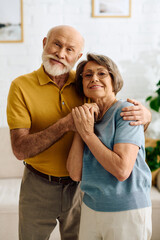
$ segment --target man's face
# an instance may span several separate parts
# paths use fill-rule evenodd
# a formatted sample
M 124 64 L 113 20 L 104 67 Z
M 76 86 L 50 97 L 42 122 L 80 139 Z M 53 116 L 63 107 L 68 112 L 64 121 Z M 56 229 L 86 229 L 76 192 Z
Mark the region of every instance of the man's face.
M 61 29 L 57 30 L 53 30 L 51 33 L 49 37 L 44 39 L 43 42 L 44 47 L 42 57 L 44 67 L 47 72 L 52 76 L 56 76 L 64 74 L 69 72 L 73 67 L 76 62 L 81 56 L 82 42 L 80 38 L 79 39 L 79 34 L 70 29 L 67 32 L 67 29 Z

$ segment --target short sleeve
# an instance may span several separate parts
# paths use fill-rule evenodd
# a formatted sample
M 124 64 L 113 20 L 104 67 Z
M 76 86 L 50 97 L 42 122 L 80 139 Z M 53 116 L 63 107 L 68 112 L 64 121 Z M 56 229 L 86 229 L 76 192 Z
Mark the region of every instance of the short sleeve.
M 31 126 L 31 121 L 29 112 L 25 103 L 25 101 L 23 95 L 18 85 L 13 82 L 11 84 L 8 96 L 7 105 L 7 119 L 10 129 L 21 128 L 30 128 Z
M 122 120 L 124 119 L 120 116 L 121 110 L 122 108 L 132 104 L 130 104 L 125 102 L 119 109 L 117 112 L 116 117 L 116 129 L 114 141 L 114 144 L 119 143 L 129 143 L 134 144 L 140 147 L 140 149 L 143 144 L 144 146 L 144 129 L 143 125 L 136 126 L 132 126 L 128 123 L 130 123 L 130 121 Z

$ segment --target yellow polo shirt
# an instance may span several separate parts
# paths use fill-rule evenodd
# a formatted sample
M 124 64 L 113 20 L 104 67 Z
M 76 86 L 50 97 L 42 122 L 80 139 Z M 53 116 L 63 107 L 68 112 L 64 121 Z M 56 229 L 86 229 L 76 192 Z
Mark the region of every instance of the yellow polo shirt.
M 11 85 L 8 97 L 7 112 L 7 118 L 10 129 L 23 128 L 30 128 L 32 134 L 40 131 L 46 128 L 56 122 L 61 118 L 65 116 L 70 113 L 72 108 L 83 104 L 84 100 L 79 97 L 76 93 L 74 80 L 75 76 L 75 72 L 73 71 L 70 72 L 68 81 L 65 84 L 62 89 L 59 89 L 57 85 L 52 81 L 44 71 L 43 66 L 41 66 L 38 70 L 28 74 L 19 77 L 14 80 Z M 68 132 L 58 141 L 54 144 L 48 149 L 34 157 L 24 160 L 29 164 L 39 171 L 46 174 L 56 176 L 69 176 L 66 167 L 66 162 L 69 151 L 73 138 L 73 132 Z

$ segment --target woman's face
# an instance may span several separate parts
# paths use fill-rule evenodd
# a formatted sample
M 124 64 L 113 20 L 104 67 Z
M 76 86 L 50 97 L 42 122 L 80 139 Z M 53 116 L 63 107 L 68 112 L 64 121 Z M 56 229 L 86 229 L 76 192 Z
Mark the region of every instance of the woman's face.
M 112 80 L 110 75 L 108 71 L 105 67 L 100 65 L 93 61 L 89 61 L 85 66 L 82 74 L 83 78 L 82 82 L 83 86 L 84 95 L 94 100 L 101 98 L 109 97 L 114 94 L 113 89 Z

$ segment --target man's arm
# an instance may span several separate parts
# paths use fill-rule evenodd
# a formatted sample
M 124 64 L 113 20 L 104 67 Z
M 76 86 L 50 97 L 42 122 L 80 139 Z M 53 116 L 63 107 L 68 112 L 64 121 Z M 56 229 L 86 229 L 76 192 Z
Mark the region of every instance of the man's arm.
M 122 109 L 121 116 L 122 116 L 124 120 L 129 120 L 134 122 L 130 122 L 130 125 L 136 126 L 137 125 L 144 125 L 144 131 L 146 130 L 151 121 L 152 115 L 151 117 L 151 112 L 139 102 L 133 99 L 127 99 L 127 101 L 135 105 L 135 106 L 126 107 Z
M 74 131 L 75 129 L 71 113 L 65 117 L 61 119 L 54 124 L 47 128 L 39 132 L 32 134 L 30 134 L 30 130 L 25 128 L 18 129 L 14 129 L 10 131 L 11 137 L 11 142 L 14 155 L 20 160 L 23 160 L 27 158 L 33 157 L 49 148 L 52 145 L 60 139 L 66 132 L 70 131 Z

